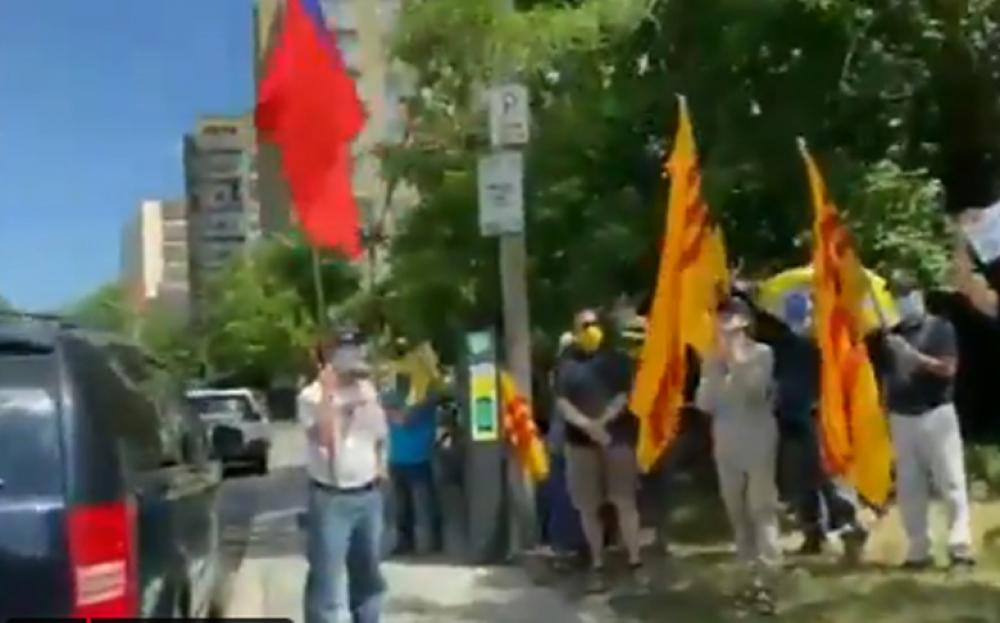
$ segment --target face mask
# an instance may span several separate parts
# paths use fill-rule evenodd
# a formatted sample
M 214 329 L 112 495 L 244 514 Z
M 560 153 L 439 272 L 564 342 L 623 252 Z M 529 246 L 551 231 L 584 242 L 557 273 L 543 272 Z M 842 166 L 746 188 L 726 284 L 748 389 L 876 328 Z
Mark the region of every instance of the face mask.
M 896 304 L 902 321 L 906 323 L 916 322 L 922 319 L 926 312 L 925 304 L 922 293 L 915 291 L 907 295 L 896 300 Z
M 603 341 L 603 331 L 599 326 L 591 325 L 576 333 L 576 344 L 586 353 L 593 353 L 599 349 Z

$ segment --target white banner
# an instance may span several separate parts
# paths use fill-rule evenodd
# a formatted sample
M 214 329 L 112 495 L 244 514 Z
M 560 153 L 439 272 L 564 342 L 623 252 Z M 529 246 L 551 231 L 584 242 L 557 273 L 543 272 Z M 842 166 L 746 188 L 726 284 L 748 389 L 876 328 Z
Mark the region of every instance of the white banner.
M 1000 201 L 987 208 L 968 210 L 962 214 L 961 221 L 962 230 L 981 262 L 988 264 L 1000 258 Z

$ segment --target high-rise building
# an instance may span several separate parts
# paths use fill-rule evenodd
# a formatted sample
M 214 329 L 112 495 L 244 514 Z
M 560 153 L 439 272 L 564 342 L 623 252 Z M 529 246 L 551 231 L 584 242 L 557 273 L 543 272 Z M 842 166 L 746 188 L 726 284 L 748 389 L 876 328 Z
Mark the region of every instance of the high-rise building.
M 187 135 L 184 142 L 184 165 L 188 211 L 191 289 L 193 297 L 193 311 L 197 314 L 213 274 L 235 257 L 245 253 L 261 235 L 260 205 L 257 195 L 256 150 L 253 126 L 249 117 L 205 116 L 198 121 L 193 132 Z
M 184 201 L 147 200 L 140 203 L 138 212 L 124 228 L 121 249 L 121 282 L 129 305 L 134 311 L 143 312 L 153 305 L 182 317 L 186 317 L 190 302 L 187 210 Z
M 335 34 L 345 65 L 354 78 L 367 113 L 365 128 L 353 146 L 354 166 L 353 186 L 363 227 L 371 229 L 376 215 L 385 212 L 388 188 L 382 173 L 376 147 L 382 144 L 397 142 L 403 138 L 405 123 L 403 99 L 408 92 L 408 73 L 390 58 L 391 37 L 404 0 L 320 0 L 329 28 Z M 259 171 L 262 218 L 266 231 L 280 229 L 290 222 L 290 201 L 280 170 L 280 158 L 272 145 L 264 143 L 259 146 Z M 285 0 L 257 0 L 254 13 L 255 31 L 256 76 L 258 85 L 265 72 L 268 57 L 275 44 Z M 405 188 L 397 188 L 392 197 L 393 206 L 412 203 L 412 192 Z M 391 224 L 383 221 L 382 226 L 391 229 Z

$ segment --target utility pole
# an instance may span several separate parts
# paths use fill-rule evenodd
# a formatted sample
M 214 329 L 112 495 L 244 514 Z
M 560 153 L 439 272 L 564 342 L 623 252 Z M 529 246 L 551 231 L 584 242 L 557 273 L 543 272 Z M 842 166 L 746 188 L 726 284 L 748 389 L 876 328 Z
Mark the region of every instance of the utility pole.
M 499 231 L 499 258 L 502 289 L 504 342 L 506 364 L 517 384 L 518 390 L 532 403 L 531 344 L 530 314 L 526 279 L 527 255 L 522 204 L 521 226 Z M 515 72 L 501 53 L 497 60 L 495 83 L 490 96 L 491 142 L 493 149 L 509 147 L 523 147 L 528 141 L 528 105 L 526 89 L 508 82 Z M 516 460 L 508 460 L 506 464 L 509 501 L 510 534 L 509 555 L 537 546 L 538 536 L 533 482 Z M 497 0 L 502 16 L 515 13 L 514 0 Z M 523 175 L 523 163 L 520 148 L 507 153 L 517 155 L 518 176 Z M 505 115 L 514 124 L 513 132 L 504 132 L 503 124 Z M 523 185 L 519 181 L 517 192 L 523 193 Z

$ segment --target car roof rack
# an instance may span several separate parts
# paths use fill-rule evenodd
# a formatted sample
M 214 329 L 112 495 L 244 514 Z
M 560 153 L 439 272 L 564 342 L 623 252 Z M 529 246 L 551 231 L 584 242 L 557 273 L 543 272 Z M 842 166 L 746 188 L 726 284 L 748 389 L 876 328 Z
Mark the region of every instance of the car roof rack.
M 54 314 L 40 313 L 6 309 L 0 311 L 0 321 L 5 319 L 24 320 L 32 320 L 42 322 L 47 322 L 57 324 L 61 327 L 66 328 L 77 328 L 78 324 L 62 315 Z

